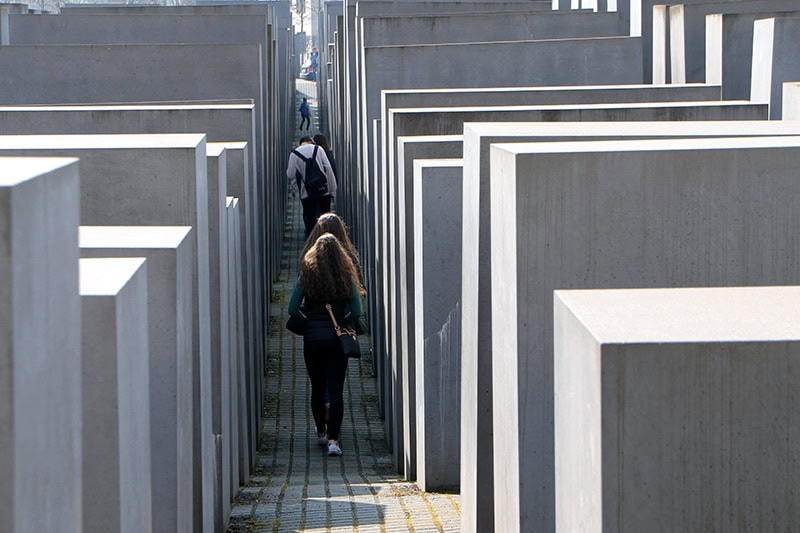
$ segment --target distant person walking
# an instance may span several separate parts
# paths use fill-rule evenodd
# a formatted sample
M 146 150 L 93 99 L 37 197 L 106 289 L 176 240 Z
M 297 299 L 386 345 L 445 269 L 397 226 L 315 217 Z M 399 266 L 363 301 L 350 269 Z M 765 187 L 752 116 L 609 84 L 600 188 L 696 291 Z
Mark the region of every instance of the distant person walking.
M 310 137 L 305 136 L 300 139 L 300 145 L 290 153 L 287 168 L 287 178 L 295 180 L 298 189 L 303 210 L 303 218 L 305 229 L 305 237 L 307 238 L 320 215 L 330 211 L 331 199 L 335 195 L 337 187 L 336 178 L 324 150 L 314 144 Z
M 303 336 L 304 361 L 311 384 L 311 408 L 316 427 L 316 437 L 319 444 L 327 447 L 328 455 L 335 456 L 342 455 L 339 439 L 344 412 L 343 399 L 343 389 L 347 368 L 348 358 L 343 352 L 337 337 L 333 322 L 325 305 L 329 305 L 337 323 L 343 326 L 351 324 L 362 314 L 361 296 L 363 289 L 360 285 L 354 264 L 336 237 L 327 232 L 318 238 L 301 260 L 298 279 L 295 285 L 288 307 L 289 315 L 308 320 Z M 325 396 L 326 389 L 330 397 L 330 409 L 329 418 L 326 422 Z
M 313 136 L 313 142 L 317 145 L 324 149 L 326 155 L 330 163 L 332 169 L 337 180 L 337 186 L 340 179 L 333 153 L 324 134 L 319 133 Z
M 310 116 L 311 118 L 310 108 L 306 98 L 304 97 L 299 107 L 299 111 L 301 116 L 301 121 L 299 129 L 303 131 L 303 126 L 305 123 L 305 129 L 308 130 L 310 126 Z

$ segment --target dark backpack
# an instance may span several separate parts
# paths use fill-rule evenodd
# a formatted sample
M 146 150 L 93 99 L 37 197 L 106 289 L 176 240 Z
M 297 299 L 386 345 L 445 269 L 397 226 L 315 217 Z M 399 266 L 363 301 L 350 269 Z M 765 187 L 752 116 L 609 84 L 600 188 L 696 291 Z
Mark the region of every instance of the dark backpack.
M 320 197 L 328 194 L 328 181 L 326 176 L 318 164 L 316 158 L 317 151 L 319 147 L 315 146 L 312 156 L 309 158 L 304 157 L 298 150 L 292 150 L 292 152 L 305 162 L 305 169 L 304 176 L 300 176 L 299 171 L 296 177 L 299 183 L 302 178 L 306 190 L 309 197 Z

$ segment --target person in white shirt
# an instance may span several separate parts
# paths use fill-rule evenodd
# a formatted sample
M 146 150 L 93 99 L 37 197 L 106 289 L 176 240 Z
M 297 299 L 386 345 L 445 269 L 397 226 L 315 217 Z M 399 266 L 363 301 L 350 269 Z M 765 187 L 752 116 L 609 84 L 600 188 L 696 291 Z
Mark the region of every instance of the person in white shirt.
M 290 153 L 287 168 L 287 178 L 294 179 L 298 189 L 303 210 L 303 218 L 305 229 L 305 237 L 307 238 L 320 215 L 330 211 L 331 201 L 335 195 L 337 187 L 336 179 L 330 163 L 326 155 L 325 150 L 314 144 L 310 137 L 305 136 L 300 139 L 300 145 Z M 320 196 L 310 195 L 305 186 L 305 176 L 306 162 L 294 152 L 297 152 L 306 158 L 311 158 L 314 154 L 316 148 L 316 160 L 317 164 L 327 178 L 327 193 Z

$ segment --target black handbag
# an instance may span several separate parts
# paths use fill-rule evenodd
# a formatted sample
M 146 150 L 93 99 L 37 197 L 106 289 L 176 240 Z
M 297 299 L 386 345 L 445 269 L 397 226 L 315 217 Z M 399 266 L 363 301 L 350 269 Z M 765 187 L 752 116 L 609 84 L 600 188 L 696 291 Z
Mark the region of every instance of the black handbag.
M 301 309 L 299 312 L 300 316 L 289 315 L 286 325 L 286 329 L 295 334 L 300 336 L 304 335 L 306 329 L 308 324 L 308 320 L 306 316 Z
M 330 303 L 325 305 L 325 306 L 328 311 L 334 326 L 335 331 L 343 352 L 347 357 L 358 358 L 361 356 L 358 338 L 354 329 L 339 326 L 332 311 Z

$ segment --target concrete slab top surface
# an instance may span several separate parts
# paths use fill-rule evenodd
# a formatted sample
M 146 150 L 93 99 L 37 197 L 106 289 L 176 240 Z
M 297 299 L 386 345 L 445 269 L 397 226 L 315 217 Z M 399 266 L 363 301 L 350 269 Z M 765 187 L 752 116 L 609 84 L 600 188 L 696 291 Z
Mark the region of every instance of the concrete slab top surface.
M 67 158 L 51 157 L 47 158 L 29 157 L 0 157 L 0 187 L 6 187 L 15 185 L 33 178 L 44 173 L 50 172 L 58 168 L 77 162 L 78 158 Z
M 787 135 L 779 137 L 772 136 L 754 137 L 673 138 L 667 139 L 588 141 L 501 143 L 491 145 L 496 149 L 507 151 L 514 154 L 579 153 L 648 151 L 675 151 L 717 149 L 795 148 L 800 147 L 800 136 Z
M 417 142 L 421 143 L 428 142 L 463 142 L 463 135 L 421 135 L 419 136 L 398 136 L 398 141 L 405 142 Z
M 591 104 L 587 103 L 580 104 L 554 104 L 499 106 L 437 107 L 389 108 L 389 114 L 417 114 L 437 112 L 459 113 L 457 112 L 498 111 L 558 110 L 621 109 L 701 107 L 706 106 L 727 107 L 751 105 L 756 106 L 761 104 L 743 100 L 732 100 L 722 101 L 714 100 L 712 101 L 698 101 L 676 102 L 669 101 L 655 102 L 598 103 Z
M 81 104 L 26 106 L 0 106 L 0 112 L 28 111 L 123 111 L 134 110 L 141 111 L 178 109 L 183 110 L 216 109 L 254 109 L 255 105 L 251 103 L 218 103 L 196 104 L 184 104 L 164 102 L 154 104 L 150 103 L 144 104 L 104 104 L 100 105 L 92 104 Z
M 219 157 L 227 148 L 219 143 L 208 144 L 207 142 L 206 151 L 207 156 L 215 157 Z
M 457 158 L 451 158 L 447 159 L 414 159 L 414 165 L 424 168 L 461 167 L 463 166 L 463 159 Z
M 593 290 L 555 291 L 556 296 L 569 308 L 599 342 L 609 343 L 728 342 L 745 341 L 775 341 L 800 339 L 800 321 L 796 320 L 800 313 L 800 286 L 772 286 L 768 287 L 739 287 Z
M 678 134 L 684 136 L 688 132 L 700 134 L 740 136 L 744 134 L 777 134 L 800 133 L 800 121 L 654 121 L 650 122 L 642 121 L 618 122 L 469 122 L 464 127 L 482 136 L 522 136 L 539 135 L 548 136 L 568 134 L 572 136 L 594 136 L 601 134 L 624 132 L 626 136 L 633 136 L 638 134 L 650 136 L 666 136 Z
M 91 134 L 49 135 L 0 135 L 0 149 L 69 149 L 86 148 L 109 149 L 132 148 L 193 148 L 206 138 L 205 134 L 177 134 L 113 134 L 95 135 Z
M 79 247 L 86 248 L 174 248 L 180 245 L 193 228 L 189 226 L 79 226 Z
M 447 94 L 460 93 L 512 92 L 527 92 L 536 91 L 547 92 L 580 91 L 611 90 L 615 89 L 626 90 L 662 88 L 669 89 L 673 88 L 704 87 L 708 84 L 698 83 L 690 83 L 688 84 L 635 84 L 613 85 L 579 85 L 557 86 L 497 87 L 440 88 L 418 89 L 384 89 L 382 92 L 388 95 L 395 94 L 428 94 L 443 93 Z
M 568 38 L 544 39 L 536 39 L 505 41 L 484 41 L 472 42 L 450 43 L 409 44 L 387 45 L 364 45 L 363 49 L 413 48 L 439 48 L 468 47 L 478 45 L 498 45 L 502 44 L 523 46 L 532 43 L 555 42 L 599 41 L 626 40 L 637 39 L 637 37 L 623 36 L 610 36 L 608 37 L 590 37 Z
M 247 141 L 236 141 L 234 142 L 207 142 L 207 149 L 213 146 L 218 145 L 226 149 L 234 150 L 241 149 L 247 149 Z
M 80 295 L 85 296 L 93 296 L 116 295 L 145 262 L 146 258 L 86 258 L 80 260 Z

